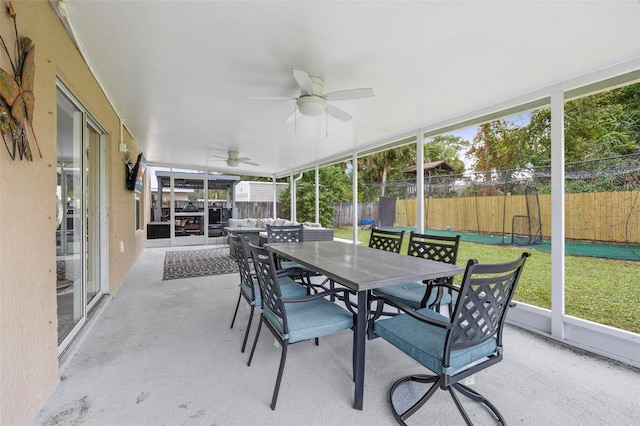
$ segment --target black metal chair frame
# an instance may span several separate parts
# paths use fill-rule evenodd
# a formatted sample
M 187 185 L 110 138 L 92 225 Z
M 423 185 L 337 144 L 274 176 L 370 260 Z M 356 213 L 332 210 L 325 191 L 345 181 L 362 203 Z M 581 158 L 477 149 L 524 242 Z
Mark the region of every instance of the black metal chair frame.
M 297 225 L 282 225 L 284 226 L 267 225 L 267 243 L 278 243 L 301 242 L 303 241 L 303 224 Z
M 241 280 L 241 284 L 245 284 L 250 290 L 250 296 L 246 295 L 241 289 L 238 299 L 230 328 L 232 329 L 234 325 L 238 311 L 241 299 L 244 298 L 250 307 L 250 312 L 248 322 L 240 351 L 244 354 L 256 306 L 253 302 L 256 297 L 253 282 L 257 277 L 252 268 L 253 263 L 249 248 L 250 240 L 248 236 L 243 237 L 236 235 L 231 235 L 232 250 L 237 261 Z M 278 277 L 288 276 L 293 279 L 299 278 L 299 271 L 295 270 L 277 270 Z
M 303 230 L 303 224 L 297 225 L 282 225 L 284 226 L 267 225 L 267 244 L 272 243 L 283 243 L 302 242 L 304 241 Z M 278 256 L 274 257 L 277 269 L 281 269 L 281 260 Z
M 285 243 L 304 242 L 303 224 L 297 225 L 285 225 L 279 226 L 271 225 L 267 225 L 267 244 L 272 243 Z M 318 287 L 321 288 L 326 289 L 326 287 L 322 285 L 313 285 L 310 279 L 311 276 L 317 276 L 318 274 L 303 267 L 296 267 L 294 268 L 288 268 L 292 277 L 302 282 L 306 285 L 313 287 L 312 290 L 315 291 Z M 274 255 L 274 259 L 277 270 L 283 270 L 281 263 L 284 259 L 279 256 Z
M 451 374 L 444 373 L 437 375 L 413 375 L 405 377 L 395 382 L 390 389 L 389 398 L 394 417 L 400 424 L 405 425 L 405 420 L 415 413 L 428 401 L 438 388 L 448 391 L 460 413 L 468 425 L 473 425 L 455 391 L 486 406 L 495 416 L 502 425 L 506 424 L 505 419 L 495 406 L 481 394 L 460 382 L 464 379 L 501 361 L 502 357 L 502 332 L 507 312 L 529 253 L 524 252 L 518 260 L 501 264 L 478 264 L 477 260 L 469 260 L 466 269 L 462 283 L 460 287 L 451 286 L 452 290 L 460 292 L 450 322 L 439 321 L 425 316 L 407 306 L 392 299 L 381 297 L 385 304 L 391 304 L 417 320 L 447 330 L 442 356 L 443 368 L 449 367 L 451 351 L 475 346 L 492 338 L 496 338 L 496 351 L 480 362 L 471 364 Z M 404 412 L 398 413 L 393 403 L 393 394 L 400 385 L 409 381 L 432 384 L 423 396 Z
M 254 304 L 255 298 L 253 282 L 254 276 L 251 271 L 249 262 L 250 254 L 246 245 L 240 237 L 236 235 L 230 235 L 234 255 L 237 261 L 240 275 L 241 284 L 245 284 L 250 290 L 251 295 L 249 297 L 240 289 L 239 295 L 230 328 L 233 328 L 239 308 L 240 301 L 244 297 L 250 307 L 250 313 L 241 349 L 240 351 L 244 353 L 245 348 L 251 326 L 255 308 Z
M 409 238 L 407 254 L 411 256 L 442 262 L 455 265 L 457 260 L 460 239 L 460 235 L 452 236 L 440 236 L 425 234 L 421 234 L 411 231 Z M 452 292 L 447 286 L 453 285 L 453 277 L 445 277 L 440 279 L 423 281 L 427 286 L 423 300 L 421 302 L 421 308 L 427 307 L 426 304 L 434 287 L 436 287 L 438 292 L 437 296 L 434 302 L 428 307 L 432 309 L 439 307 L 442 296 L 444 291 Z M 453 312 L 451 303 L 449 306 L 449 316 Z
M 302 303 L 325 297 L 334 296 L 339 293 L 347 293 L 348 289 L 333 289 L 315 293 L 303 298 L 283 298 L 278 283 L 273 253 L 267 248 L 263 248 L 248 244 L 253 259 L 254 267 L 263 296 L 263 310 L 268 309 L 279 316 L 282 322 L 284 334 L 288 334 L 288 327 L 285 303 Z M 289 341 L 281 338 L 279 334 L 264 316 L 262 312 L 249 359 L 247 365 L 250 367 L 261 330 L 262 323 L 266 325 L 282 349 L 280 364 L 270 407 L 275 411 L 276 404 L 285 364 Z M 345 304 L 353 316 L 354 325 L 351 329 L 355 331 L 356 313 L 349 304 Z M 355 371 L 355 358 L 352 358 L 352 371 Z M 319 339 L 315 338 L 315 344 L 319 346 Z
M 400 251 L 405 231 L 394 231 L 384 230 L 374 227 L 372 227 L 368 247 L 391 252 L 399 253 Z

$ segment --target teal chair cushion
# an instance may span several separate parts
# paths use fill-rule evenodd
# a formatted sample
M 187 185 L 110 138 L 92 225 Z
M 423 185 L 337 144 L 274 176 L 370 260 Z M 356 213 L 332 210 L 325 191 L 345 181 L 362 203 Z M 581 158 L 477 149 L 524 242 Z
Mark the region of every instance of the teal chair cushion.
M 335 304 L 323 298 L 319 298 L 305 302 L 295 303 L 286 303 L 285 306 L 289 331 L 288 335 L 283 332 L 283 326 L 281 318 L 265 308 L 263 314 L 269 322 L 275 329 L 283 340 L 288 339 L 289 343 L 293 343 L 331 334 L 338 331 L 351 328 L 353 325 L 353 317 L 351 313 Z
M 286 298 L 292 298 L 305 297 L 308 293 L 307 289 L 308 288 L 288 277 L 282 277 L 278 279 L 282 295 Z M 254 277 L 253 283 L 255 298 L 251 303 L 252 306 L 262 307 L 261 294 L 258 281 Z M 251 292 L 249 288 L 246 284 L 242 283 L 241 286 L 241 290 L 250 301 L 251 298 Z
M 446 333 L 445 329 L 419 321 L 406 314 L 402 314 L 386 319 L 375 321 L 375 333 L 405 353 L 436 374 L 445 374 L 450 375 L 462 368 L 495 353 L 497 348 L 496 339 L 492 338 L 475 346 L 451 351 L 449 368 L 443 368 L 442 363 Z M 450 322 L 450 319 L 428 308 L 416 310 L 424 316 L 446 322 Z
M 306 269 L 305 267 L 298 263 L 294 261 L 282 261 L 281 260 L 280 265 L 282 269 L 295 268 L 301 268 Z
M 404 303 L 416 311 L 421 308 L 420 303 L 425 295 L 426 285 L 421 282 L 410 282 L 377 289 L 373 293 L 389 297 Z M 453 299 L 448 291 L 443 291 L 443 292 L 440 302 L 441 305 L 448 305 Z M 436 288 L 432 288 L 432 290 L 427 301 L 426 306 L 428 306 L 434 303 L 436 299 L 438 290 Z

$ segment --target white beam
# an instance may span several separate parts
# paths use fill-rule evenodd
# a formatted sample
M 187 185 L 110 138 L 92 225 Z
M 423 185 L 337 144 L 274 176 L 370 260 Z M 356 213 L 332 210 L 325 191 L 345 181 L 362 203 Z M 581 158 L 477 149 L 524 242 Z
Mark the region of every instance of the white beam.
M 319 167 L 320 166 L 316 165 L 315 170 L 315 222 L 318 223 L 320 222 L 319 197 L 320 199 L 319 184 Z
M 564 92 L 556 92 L 551 97 L 551 223 L 551 305 L 552 309 L 551 316 L 551 333 L 554 338 L 562 340 L 564 336 L 565 292 L 565 209 L 564 194 L 565 170 L 564 117 Z
M 272 210 L 273 218 L 276 219 L 277 217 L 277 189 L 276 178 L 274 177 L 272 178 L 273 190 L 273 203 Z
M 423 233 L 425 228 L 424 213 L 424 134 L 421 130 L 417 135 L 416 139 L 416 191 L 417 189 L 416 198 L 416 215 L 417 220 L 415 225 L 418 233 Z
M 358 175 L 358 157 L 356 151 L 352 155 L 352 205 L 353 207 L 352 224 L 353 229 L 352 234 L 353 244 L 357 244 L 358 240 Z

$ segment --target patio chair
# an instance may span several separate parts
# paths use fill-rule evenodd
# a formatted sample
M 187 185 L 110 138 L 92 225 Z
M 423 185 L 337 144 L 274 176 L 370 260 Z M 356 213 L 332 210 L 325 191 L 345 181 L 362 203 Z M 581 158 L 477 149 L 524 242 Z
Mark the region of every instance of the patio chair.
M 373 248 L 396 253 L 400 252 L 401 247 L 404 234 L 405 231 L 396 231 L 382 230 L 373 226 L 371 233 L 368 246 Z
M 439 311 L 441 306 L 448 305 L 450 316 L 452 312 L 452 294 L 450 288 L 453 283 L 453 277 L 445 277 L 440 279 L 406 283 L 395 285 L 374 290 L 373 294 L 392 298 L 405 304 L 414 309 L 419 309 L 427 307 Z M 420 234 L 412 231 L 409 237 L 407 255 L 456 265 L 460 235 L 454 237 Z
M 281 226 L 267 225 L 267 243 L 283 243 L 302 242 L 304 241 L 303 230 L 303 224 L 298 225 L 285 225 Z M 282 269 L 295 267 L 302 268 L 302 266 L 294 262 L 281 259 L 276 256 L 275 259 L 277 268 Z
M 503 352 L 502 335 L 506 314 L 529 253 L 523 253 L 520 259 L 502 264 L 480 264 L 475 260 L 469 259 L 452 316 L 448 318 L 428 308 L 416 310 L 392 298 L 381 297 L 385 303 L 393 305 L 406 313 L 374 322 L 374 333 L 387 341 L 433 372 L 433 375 L 412 375 L 396 381 L 390 388 L 389 398 L 394 416 L 399 423 L 404 425 L 407 418 L 414 414 L 428 401 L 438 388 L 448 391 L 459 411 L 468 425 L 473 424 L 461 403 L 456 392 L 482 404 L 492 412 L 501 424 L 505 424 L 504 418 L 495 406 L 478 392 L 461 383 L 462 380 L 501 361 Z M 412 403 L 406 401 L 411 389 L 416 390 L 410 382 L 431 383 L 431 387 Z M 394 397 L 403 393 L 405 398 Z
M 288 345 L 302 341 L 314 339 L 317 346 L 319 337 L 354 328 L 356 314 L 349 306 L 349 311 L 329 301 L 324 297 L 347 291 L 346 289 L 335 289 L 316 293 L 303 297 L 285 297 L 277 276 L 273 256 L 269 249 L 250 245 L 254 266 L 263 296 L 263 305 L 259 325 L 248 362 L 250 366 L 256 347 L 263 322 L 271 332 L 282 349 L 279 369 L 271 403 L 271 410 L 275 409 L 279 390 L 286 360 Z
M 241 299 L 244 298 L 250 307 L 250 313 L 243 341 L 240 352 L 244 353 L 254 313 L 254 308 L 262 306 L 262 299 L 258 282 L 250 267 L 251 255 L 248 246 L 249 243 L 247 238 L 243 239 L 235 235 L 231 236 L 232 247 L 238 266 L 240 277 L 240 292 L 230 328 L 233 328 L 238 311 Z M 287 276 L 280 276 L 279 282 L 282 293 L 288 297 L 303 297 L 307 295 L 308 291 L 306 287 Z
M 267 225 L 267 244 L 272 243 L 285 243 L 304 242 L 303 225 L 299 224 L 300 225 L 285 225 L 281 226 Z M 310 277 L 319 275 L 315 272 L 308 269 L 296 262 L 281 258 L 278 256 L 274 256 L 275 265 L 278 270 L 289 270 L 293 276 L 293 271 L 297 272 L 297 278 L 307 284 L 311 284 Z

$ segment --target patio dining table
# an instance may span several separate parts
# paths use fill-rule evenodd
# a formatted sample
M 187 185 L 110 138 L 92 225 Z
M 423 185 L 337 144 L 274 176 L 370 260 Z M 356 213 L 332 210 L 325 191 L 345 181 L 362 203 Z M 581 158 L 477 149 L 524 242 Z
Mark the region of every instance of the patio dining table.
M 369 316 L 369 299 L 371 290 L 400 283 L 425 280 L 451 276 L 462 273 L 464 268 L 449 264 L 385 251 L 338 241 L 317 241 L 311 242 L 269 244 L 270 249 L 279 255 L 299 263 L 308 268 L 317 272 L 357 293 L 357 312 L 354 336 L 354 350 L 353 357 L 355 369 L 354 373 L 355 379 L 354 409 L 363 410 L 363 395 L 364 387 L 366 328 Z

